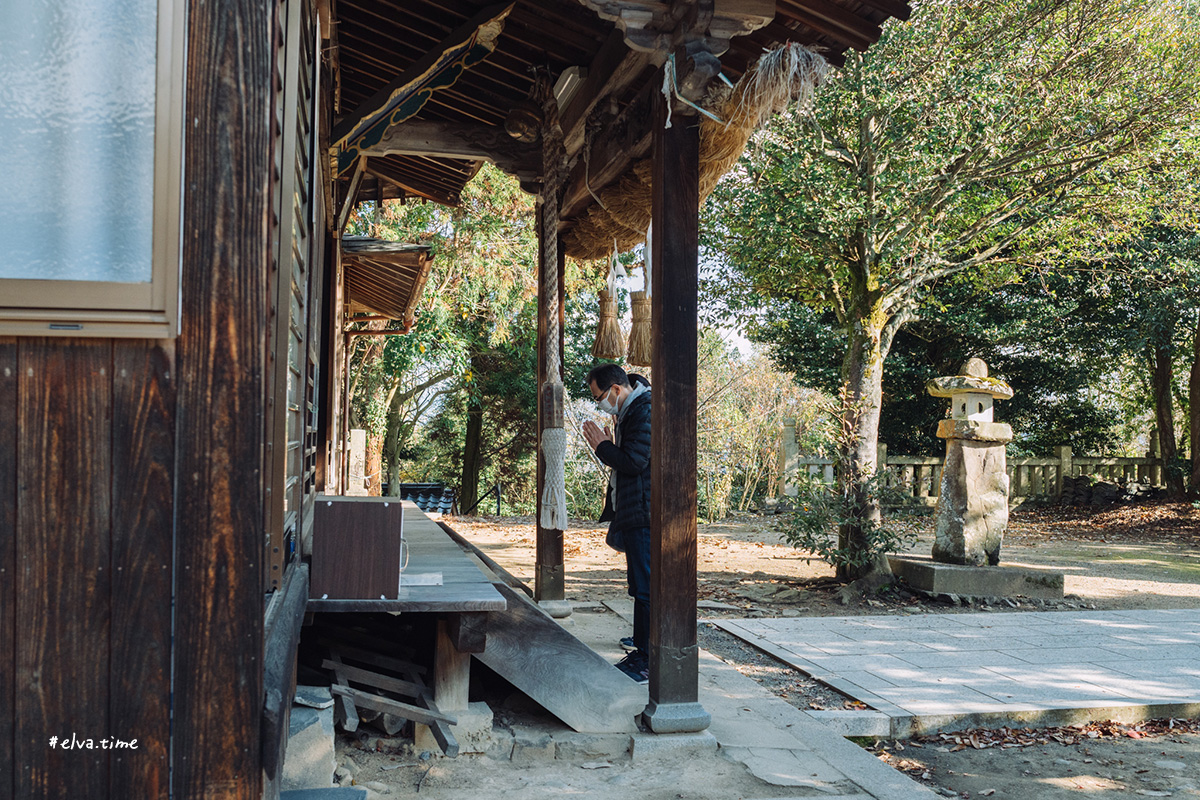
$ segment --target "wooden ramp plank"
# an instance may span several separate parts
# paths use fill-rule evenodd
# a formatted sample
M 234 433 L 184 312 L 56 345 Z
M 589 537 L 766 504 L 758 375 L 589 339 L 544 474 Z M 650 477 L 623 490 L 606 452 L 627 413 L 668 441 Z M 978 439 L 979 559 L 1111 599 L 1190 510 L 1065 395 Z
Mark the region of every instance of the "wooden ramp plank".
M 495 585 L 507 602 L 507 610 L 490 614 L 486 650 L 473 656 L 532 698 L 576 731 L 594 733 L 636 731 L 635 718 L 646 705 L 646 689 L 632 681 L 534 605 L 521 593 L 502 583 Z

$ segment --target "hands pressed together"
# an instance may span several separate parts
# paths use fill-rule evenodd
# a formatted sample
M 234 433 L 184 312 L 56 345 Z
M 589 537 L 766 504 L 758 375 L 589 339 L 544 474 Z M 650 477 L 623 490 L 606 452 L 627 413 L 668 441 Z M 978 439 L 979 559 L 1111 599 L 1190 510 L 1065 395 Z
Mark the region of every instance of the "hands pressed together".
M 594 450 L 603 442 L 612 440 L 610 428 L 606 425 L 603 429 L 590 419 L 583 422 L 583 434 L 590 447 Z

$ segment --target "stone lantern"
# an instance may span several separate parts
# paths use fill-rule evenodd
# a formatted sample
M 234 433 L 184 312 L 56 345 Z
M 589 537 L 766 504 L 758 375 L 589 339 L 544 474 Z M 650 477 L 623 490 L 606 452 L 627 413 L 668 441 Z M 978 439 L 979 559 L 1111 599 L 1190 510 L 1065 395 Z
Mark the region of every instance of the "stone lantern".
M 934 561 L 972 566 L 997 565 L 1004 531 L 1007 527 L 1009 481 L 1007 476 L 1005 446 L 1013 437 L 1009 424 L 993 422 L 993 403 L 995 399 L 1010 399 L 1013 395 L 1012 389 L 1002 381 L 988 377 L 988 367 L 981 359 L 973 358 L 964 364 L 960 375 L 936 378 L 928 382 L 927 389 L 932 396 L 950 398 L 950 417 L 939 422 L 937 436 L 946 439 L 946 457 L 935 514 L 935 540 L 932 553 Z

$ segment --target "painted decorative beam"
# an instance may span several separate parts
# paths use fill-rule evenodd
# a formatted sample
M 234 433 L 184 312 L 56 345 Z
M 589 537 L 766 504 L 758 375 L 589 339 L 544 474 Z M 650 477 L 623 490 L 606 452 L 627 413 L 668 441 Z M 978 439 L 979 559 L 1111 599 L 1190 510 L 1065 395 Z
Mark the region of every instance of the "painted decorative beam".
M 334 127 L 331 138 L 331 147 L 337 152 L 339 176 L 349 171 L 362 151 L 377 144 L 390 127 L 416 116 L 435 92 L 453 85 L 465 70 L 482 62 L 494 49 L 513 4 L 487 7 L 475 15 Z

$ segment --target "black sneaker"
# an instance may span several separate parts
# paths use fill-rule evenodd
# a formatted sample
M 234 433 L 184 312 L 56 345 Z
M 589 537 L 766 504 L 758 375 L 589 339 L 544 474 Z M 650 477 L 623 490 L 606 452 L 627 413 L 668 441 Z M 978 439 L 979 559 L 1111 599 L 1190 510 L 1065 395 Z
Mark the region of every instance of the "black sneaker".
M 648 684 L 649 668 L 648 657 L 640 651 L 635 651 L 630 653 L 623 659 L 616 664 L 616 668 L 639 684 Z
M 619 644 L 626 652 L 637 650 L 637 648 L 632 637 L 625 637 L 620 640 Z

